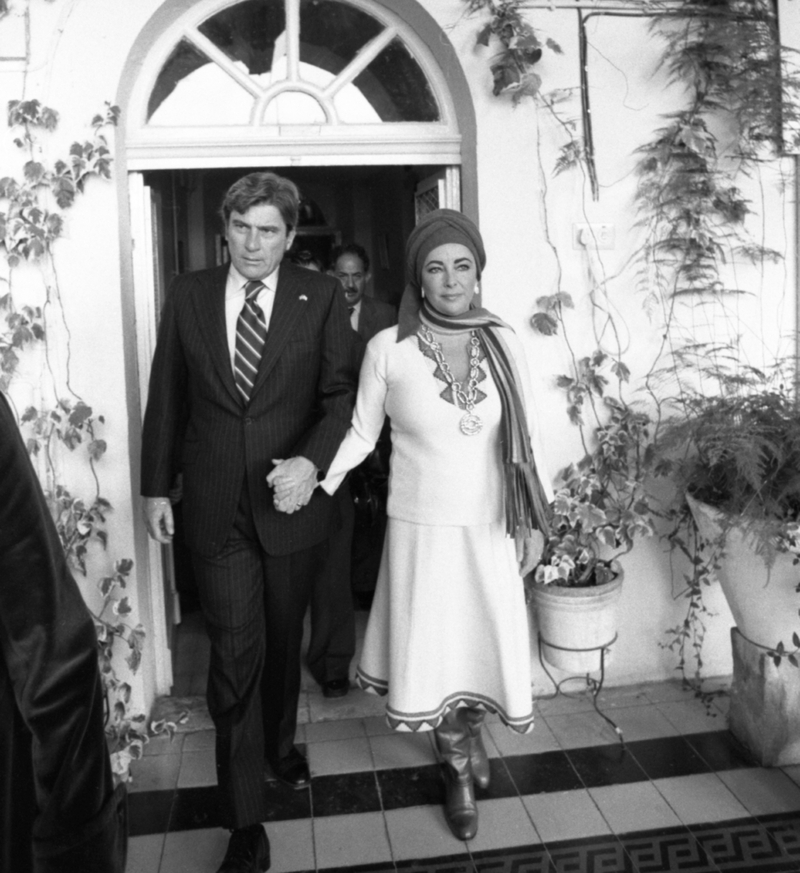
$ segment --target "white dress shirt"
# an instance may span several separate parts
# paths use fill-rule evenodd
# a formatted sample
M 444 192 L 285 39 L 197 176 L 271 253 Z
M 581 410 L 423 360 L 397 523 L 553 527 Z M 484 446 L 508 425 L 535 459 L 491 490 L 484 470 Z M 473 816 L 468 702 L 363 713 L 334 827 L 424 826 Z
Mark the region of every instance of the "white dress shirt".
M 242 276 L 231 263 L 226 283 L 225 304 L 226 331 L 232 370 L 234 366 L 235 354 L 237 321 L 245 302 L 245 287 L 250 280 Z M 261 280 L 265 286 L 256 297 L 256 301 L 263 312 L 267 329 L 269 328 L 278 280 L 279 266 L 268 276 Z

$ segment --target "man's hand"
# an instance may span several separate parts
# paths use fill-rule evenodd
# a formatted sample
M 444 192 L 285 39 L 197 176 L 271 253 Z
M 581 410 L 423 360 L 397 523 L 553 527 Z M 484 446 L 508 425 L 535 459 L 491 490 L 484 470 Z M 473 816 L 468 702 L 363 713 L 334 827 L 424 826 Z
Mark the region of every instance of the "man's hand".
M 143 507 L 143 513 L 149 534 L 153 539 L 162 544 L 170 544 L 174 534 L 174 522 L 171 504 L 169 498 L 153 497 L 145 497 Z
M 273 459 L 275 467 L 267 477 L 267 484 L 275 490 L 273 502 L 277 510 L 291 514 L 306 505 L 310 500 L 317 483 L 317 467 L 310 461 L 303 457 L 299 456 L 287 460 Z

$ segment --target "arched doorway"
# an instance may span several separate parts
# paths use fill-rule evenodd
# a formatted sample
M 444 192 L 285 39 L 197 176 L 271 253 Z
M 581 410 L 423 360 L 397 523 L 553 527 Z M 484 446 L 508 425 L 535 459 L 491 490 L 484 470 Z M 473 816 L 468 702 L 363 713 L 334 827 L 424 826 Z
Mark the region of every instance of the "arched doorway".
M 322 220 L 301 229 L 309 240 L 316 234 L 337 241 L 360 241 L 373 256 L 376 295 L 392 299 L 402 281 L 402 243 L 420 211 L 446 204 L 476 215 L 475 120 L 467 84 L 452 46 L 431 16 L 414 0 L 200 0 L 189 5 L 184 0 L 166 0 L 137 38 L 126 65 L 118 99 L 124 121 L 119 167 L 126 168 L 132 239 L 122 241 L 131 257 L 136 329 L 137 388 L 144 407 L 162 295 L 172 277 L 183 270 L 202 268 L 224 260 L 224 243 L 214 219 L 221 189 L 248 170 L 272 168 L 295 180 Z M 157 694 L 169 693 L 172 680 L 170 629 L 180 612 L 171 560 L 150 542 L 140 595 L 150 600 L 155 652 Z

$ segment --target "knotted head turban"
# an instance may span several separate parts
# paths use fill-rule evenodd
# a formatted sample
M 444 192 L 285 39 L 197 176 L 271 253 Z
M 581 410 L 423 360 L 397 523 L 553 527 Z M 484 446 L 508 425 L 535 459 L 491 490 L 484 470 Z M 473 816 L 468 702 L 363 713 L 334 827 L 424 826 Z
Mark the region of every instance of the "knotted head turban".
M 439 209 L 428 214 L 413 228 L 406 245 L 406 286 L 400 304 L 398 342 L 415 332 L 419 326 L 418 314 L 421 301 L 421 279 L 424 263 L 431 251 L 444 244 L 457 243 L 466 246 L 474 255 L 479 279 L 486 263 L 486 256 L 481 235 L 476 225 L 463 214 L 451 209 Z

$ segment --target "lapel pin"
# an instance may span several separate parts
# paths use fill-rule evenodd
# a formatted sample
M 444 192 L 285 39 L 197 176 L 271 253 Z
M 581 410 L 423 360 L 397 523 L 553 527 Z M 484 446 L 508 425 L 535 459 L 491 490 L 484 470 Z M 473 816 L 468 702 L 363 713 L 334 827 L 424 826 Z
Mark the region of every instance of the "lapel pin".
M 305 295 L 301 295 L 299 298 L 300 301 L 307 301 L 308 299 L 309 298 Z

